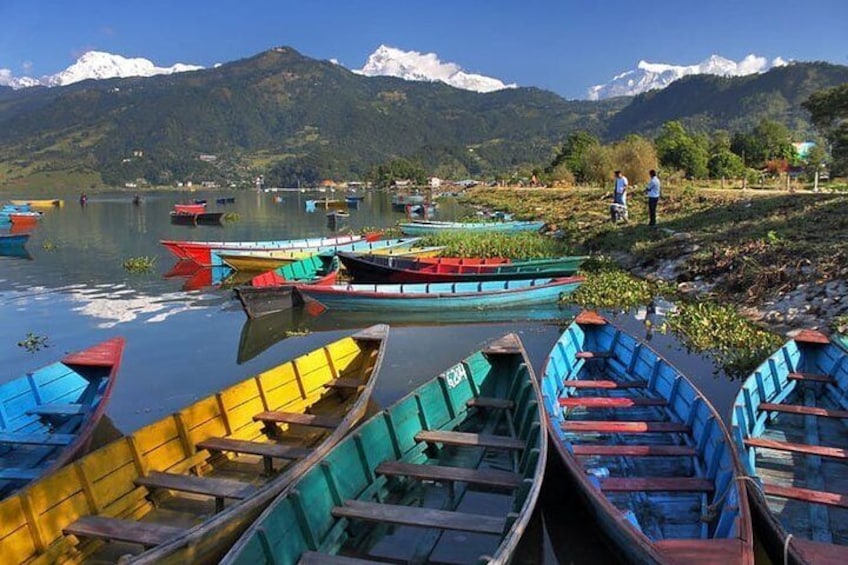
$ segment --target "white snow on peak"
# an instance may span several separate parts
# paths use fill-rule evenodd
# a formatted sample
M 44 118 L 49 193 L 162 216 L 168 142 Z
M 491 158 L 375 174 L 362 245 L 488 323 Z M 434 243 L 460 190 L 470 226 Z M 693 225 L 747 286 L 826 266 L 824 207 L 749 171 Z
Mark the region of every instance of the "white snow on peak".
M 122 56 L 99 51 L 89 51 L 84 54 L 73 64 L 57 74 L 45 76 L 39 79 L 27 77 L 14 77 L 9 69 L 0 69 L 0 85 L 10 86 L 14 88 L 21 88 L 39 85 L 48 86 L 63 86 L 89 79 L 98 79 L 136 77 L 148 77 L 156 75 L 178 73 L 203 69 L 202 66 L 178 63 L 170 67 L 157 67 L 150 60 L 143 58 L 126 58 Z
M 415 81 L 442 82 L 457 88 L 479 92 L 490 92 L 510 88 L 516 88 L 517 84 L 506 84 L 500 80 L 482 75 L 465 72 L 460 66 L 454 63 L 442 62 L 435 53 L 420 53 L 416 51 L 406 51 L 381 44 L 369 57 L 362 69 L 352 71 L 356 73 L 367 76 L 390 76 Z
M 650 90 L 664 88 L 673 82 L 687 75 L 706 74 L 725 76 L 740 76 L 765 72 L 772 68 L 787 65 L 787 61 L 778 57 L 769 62 L 766 58 L 750 54 L 737 62 L 714 54 L 698 64 L 685 66 L 660 63 L 651 63 L 643 60 L 639 61 L 637 68 L 617 75 L 608 83 L 589 87 L 587 96 L 591 101 L 619 96 L 633 96 Z

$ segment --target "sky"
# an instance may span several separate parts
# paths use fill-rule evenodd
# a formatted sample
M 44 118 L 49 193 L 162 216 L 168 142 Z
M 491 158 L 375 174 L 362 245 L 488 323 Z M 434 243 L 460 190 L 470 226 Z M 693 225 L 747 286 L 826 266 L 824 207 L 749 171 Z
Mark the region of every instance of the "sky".
M 88 50 L 104 51 L 128 57 L 143 57 L 162 67 L 183 63 L 210 66 L 252 56 L 276 46 L 288 46 L 315 59 L 334 59 L 350 69 L 361 69 L 370 54 L 383 43 L 403 50 L 436 53 L 441 61 L 456 63 L 466 71 L 490 76 L 508 83 L 549 89 L 567 98 L 584 98 L 588 87 L 610 81 L 615 75 L 635 68 L 640 60 L 679 65 L 697 64 L 714 53 L 738 62 L 748 54 L 799 61 L 826 61 L 848 66 L 848 0 L 711 0 L 694 2 L 687 0 L 410 0 L 404 1 L 374 0 L 143 0 L 0 0 L 0 67 L 15 76 L 41 77 L 62 71 Z

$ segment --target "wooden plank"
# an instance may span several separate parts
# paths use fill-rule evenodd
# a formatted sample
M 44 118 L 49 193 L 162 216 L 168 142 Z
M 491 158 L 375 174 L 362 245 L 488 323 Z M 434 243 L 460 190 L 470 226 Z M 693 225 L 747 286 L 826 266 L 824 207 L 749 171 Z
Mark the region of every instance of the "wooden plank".
M 700 478 L 678 477 L 629 477 L 625 478 L 608 478 L 600 479 L 601 489 L 606 492 L 714 492 L 715 486 L 712 481 Z
M 205 449 L 213 451 L 228 451 L 256 455 L 266 457 L 286 459 L 296 459 L 304 457 L 310 453 L 309 449 L 298 447 L 280 445 L 275 443 L 265 442 L 258 442 L 225 438 L 217 438 L 213 437 L 202 441 L 197 444 L 198 449 Z
M 160 488 L 224 498 L 242 500 L 254 494 L 257 489 L 254 485 L 236 480 L 157 472 L 151 472 L 147 476 L 136 479 L 135 483 L 144 487 Z
M 825 374 L 804 373 L 794 372 L 788 375 L 789 380 L 803 381 L 818 382 L 830 384 L 836 384 L 835 379 Z
M 747 545 L 738 539 L 719 539 L 669 539 L 659 540 L 655 542 L 656 547 L 663 556 L 673 563 L 685 563 L 689 565 L 711 565 L 717 563 L 736 563 L 751 562 L 746 559 L 748 551 Z
M 183 532 L 183 529 L 167 525 L 97 516 L 83 516 L 62 530 L 64 534 L 82 537 L 88 537 L 141 544 L 146 547 L 152 547 L 166 542 Z
M 772 411 L 802 415 L 808 415 L 835 418 L 848 418 L 848 411 L 844 410 L 833 410 L 810 406 L 806 406 L 786 404 L 760 403 L 758 407 L 761 411 Z
M 0 443 L 26 444 L 31 445 L 54 445 L 61 446 L 70 444 L 77 436 L 73 434 L 67 434 L 33 433 L 29 434 L 10 432 L 2 432 L 0 435 Z
M 805 501 L 812 503 L 844 508 L 848 508 L 848 497 L 844 494 L 817 490 L 797 487 L 789 487 L 773 484 L 765 483 L 763 486 L 763 492 L 767 495 L 778 497 Z
M 336 378 L 326 383 L 324 386 L 331 388 L 348 389 L 357 389 L 365 385 L 362 380 L 354 378 Z
M 448 481 L 458 481 L 487 486 L 510 488 L 516 488 L 522 483 L 522 475 L 516 473 L 491 469 L 473 469 L 458 467 L 406 463 L 397 461 L 387 461 L 380 464 L 376 469 L 376 473 L 392 476 L 406 476 L 423 480 Z
M 5 468 L 0 470 L 0 480 L 23 480 L 27 481 L 32 480 L 40 476 L 44 469 L 42 468 Z
M 83 414 L 89 409 L 88 405 L 73 403 L 51 403 L 36 406 L 26 411 L 27 415 L 52 416 L 70 416 Z
M 755 447 L 808 454 L 837 459 L 844 459 L 848 458 L 848 454 L 845 449 L 788 442 L 784 442 L 760 438 L 749 438 L 744 440 L 745 445 Z
M 647 382 L 643 381 L 617 382 L 617 381 L 598 379 L 600 380 L 567 380 L 562 383 L 566 387 L 582 389 L 592 389 L 596 388 L 601 389 L 614 389 L 637 388 L 647 388 Z
M 415 437 L 416 441 L 422 441 L 432 443 L 442 443 L 448 445 L 484 447 L 518 450 L 524 449 L 526 443 L 520 439 L 504 436 L 459 432 L 431 430 L 418 432 Z
M 298 565 L 373 565 L 376 563 L 386 563 L 337 555 L 326 554 L 318 552 L 306 551 L 301 556 Z
M 581 351 L 576 353 L 575 358 L 580 359 L 587 360 L 612 358 L 614 356 L 613 352 L 607 351 Z
M 686 424 L 675 422 L 655 422 L 633 421 L 587 421 L 566 421 L 562 423 L 561 427 L 564 431 L 571 432 L 624 433 L 652 433 L 656 432 L 677 433 L 687 433 L 691 430 Z
M 795 341 L 800 343 L 817 344 L 828 344 L 830 340 L 827 336 L 820 332 L 813 330 L 804 329 L 799 331 L 794 338 Z
M 341 422 L 341 418 L 331 416 L 307 414 L 294 412 L 274 411 L 265 411 L 253 416 L 253 420 L 267 422 L 293 424 L 331 429 L 335 429 Z
M 564 397 L 558 399 L 559 405 L 563 407 L 606 408 L 621 408 L 645 406 L 667 406 L 667 400 L 660 398 L 630 397 Z
M 487 515 L 455 512 L 410 506 L 382 504 L 352 500 L 347 500 L 343 506 L 337 506 L 332 509 L 332 515 L 338 518 L 346 518 L 393 524 L 498 535 L 502 534 L 506 524 L 506 519 Z
M 666 445 L 574 445 L 572 448 L 575 456 L 611 456 L 638 457 L 697 456 L 697 449 L 688 446 Z
M 605 325 L 607 322 L 605 318 L 598 313 L 594 311 L 588 310 L 584 310 L 577 315 L 574 320 L 577 324 L 586 325 Z
M 501 398 L 491 397 L 476 397 L 467 401 L 467 406 L 472 407 L 484 408 L 501 409 L 512 409 L 514 406 L 514 402 L 510 400 Z

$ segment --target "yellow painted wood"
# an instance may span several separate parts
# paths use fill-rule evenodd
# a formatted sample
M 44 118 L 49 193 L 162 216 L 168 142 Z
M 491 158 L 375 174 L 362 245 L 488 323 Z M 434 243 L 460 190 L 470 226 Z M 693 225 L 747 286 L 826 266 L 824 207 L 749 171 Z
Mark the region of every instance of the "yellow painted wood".
M 92 481 L 92 485 L 95 498 L 100 506 L 104 507 L 113 503 L 134 490 L 135 488 L 135 481 L 139 476 L 135 464 L 130 459 L 97 481 Z
M 25 561 L 35 553 L 35 546 L 29 529 L 25 526 L 15 529 L 3 537 L 2 541 L 3 553 L 2 555 L 4 563 L 17 563 Z
M 229 436 L 232 432 L 232 428 L 229 420 L 229 416 L 220 393 L 215 395 L 216 400 L 218 407 L 219 414 L 225 431 L 225 435 Z
M 149 492 L 145 487 L 137 487 L 126 495 L 103 509 L 101 515 L 108 517 L 125 518 L 138 518 L 148 513 L 153 507 L 146 498 Z
M 142 456 L 141 451 L 138 446 L 138 442 L 134 436 L 128 436 L 127 440 L 134 463 L 136 467 L 137 474 L 140 476 L 146 476 L 149 472 L 145 461 Z
M 268 403 L 265 390 L 261 380 L 258 376 L 253 379 L 256 384 L 259 393 L 263 408 L 263 412 L 269 410 Z
M 117 468 L 129 464 L 134 466 L 132 450 L 124 437 L 111 443 L 91 454 L 91 456 L 83 458 L 80 462 L 87 477 L 94 484 L 110 474 Z
M 21 498 L 17 496 L 13 496 L 1 501 L 0 502 L 0 539 L 26 525 L 26 519 L 22 512 L 21 503 Z
M 29 492 L 24 492 L 20 497 L 21 505 L 21 509 L 25 517 L 34 547 L 37 552 L 45 551 L 48 544 L 41 530 L 37 515 L 34 510 Z M 0 554 L 4 553 L 0 550 Z
M 39 516 L 53 506 L 70 497 L 77 495 L 84 495 L 75 471 L 71 466 L 66 466 L 35 483 L 31 488 L 27 489 L 27 493 L 30 505 L 35 515 Z
M 84 471 L 80 463 L 77 462 L 72 464 L 75 470 L 82 487 L 91 512 L 96 513 L 101 510 L 94 495 L 92 485 L 85 475 Z

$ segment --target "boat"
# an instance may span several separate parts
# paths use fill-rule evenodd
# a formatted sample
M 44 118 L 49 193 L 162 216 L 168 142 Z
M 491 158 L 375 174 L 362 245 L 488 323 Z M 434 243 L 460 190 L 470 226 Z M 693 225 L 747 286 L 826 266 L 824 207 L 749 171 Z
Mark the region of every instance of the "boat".
M 371 311 L 413 311 L 433 312 L 450 309 L 462 310 L 507 308 L 536 304 L 555 303 L 575 290 L 586 279 L 577 276 L 558 278 L 522 279 L 503 281 L 423 283 L 401 284 L 296 285 L 296 290 L 302 297 L 314 300 L 332 310 Z
M 434 561 L 474 562 L 508 563 L 529 523 L 541 489 L 547 454 L 547 439 L 542 415 L 539 388 L 521 341 L 516 334 L 508 334 L 439 374 L 357 428 L 277 498 L 223 558 L 221 564 L 294 563 L 422 563 Z
M 12 224 L 20 225 L 29 225 L 27 226 L 35 225 L 41 219 L 42 213 L 40 212 L 30 211 L 32 212 L 12 212 L 7 215 Z
M 511 233 L 525 231 L 540 231 L 546 224 L 542 221 L 513 221 L 491 222 L 464 222 L 421 220 L 415 220 L 407 222 L 399 222 L 398 227 L 404 235 L 419 236 L 458 231 L 466 232 L 470 231 L 479 232 L 506 232 Z
M 199 214 L 204 212 L 206 208 L 206 202 L 201 203 L 181 204 L 173 204 L 173 212 L 180 214 Z
M 30 236 L 30 233 L 5 234 L 0 234 L 0 249 L 19 247 L 24 246 Z
M 33 208 L 43 208 L 62 207 L 65 202 L 61 199 L 34 199 L 26 200 L 20 199 L 22 200 L 10 200 L 11 204 L 18 206 L 28 205 Z
M 293 293 L 293 284 L 298 283 L 302 284 L 327 285 L 336 283 L 341 263 L 335 255 L 314 255 L 305 259 L 288 264 L 275 270 L 264 273 L 253 278 L 250 284 L 237 286 L 234 291 L 248 317 L 255 318 L 290 308 L 296 305 L 302 305 L 302 299 Z
M 329 228 L 334 230 L 340 227 L 345 224 L 350 217 L 350 213 L 346 211 L 338 210 L 333 211 L 326 214 L 326 215 Z
M 371 255 L 356 255 L 340 251 L 338 255 L 349 275 L 357 282 L 387 282 L 410 283 L 461 281 L 487 281 L 570 276 L 577 272 L 586 256 L 570 256 L 548 259 L 539 259 L 520 261 L 500 262 L 496 259 L 491 262 L 458 257 L 425 259 Z
M 427 203 L 427 196 L 420 194 L 412 194 L 398 193 L 391 196 L 391 204 L 393 208 L 398 211 L 404 211 L 407 205 L 419 205 Z
M 307 209 L 311 208 L 313 209 L 317 207 L 327 209 L 347 209 L 348 205 L 346 200 L 338 199 L 313 199 L 305 201 Z
M 211 250 L 258 249 L 282 249 L 315 248 L 346 244 L 370 238 L 372 236 L 349 235 L 329 238 L 318 238 L 262 241 L 197 241 L 159 240 L 161 244 L 179 259 L 190 259 L 202 266 L 213 266 Z
M 56 471 L 87 449 L 95 429 L 106 409 L 120 365 L 125 343 L 123 338 L 117 337 L 76 353 L 67 354 L 61 360 L 0 385 L 0 472 L 0 501 L 32 481 Z M 0 531 L 9 526 L 7 515 L 0 511 Z
M 582 311 L 564 331 L 545 361 L 541 382 L 549 433 L 567 474 L 601 528 L 627 563 L 754 563 L 752 525 L 740 465 L 729 436 L 718 413 L 690 380 L 651 348 L 594 312 Z
M 85 562 L 182 563 L 215 563 L 287 484 L 314 465 L 365 415 L 382 359 L 389 327 L 381 324 L 347 336 L 250 377 L 87 454 L 74 463 L 37 480 L 0 503 L 0 551 L 4 564 L 42 562 L 65 564 Z
M 216 199 L 216 203 L 218 204 L 222 204 L 233 203 L 235 202 L 235 198 L 234 196 L 231 196 L 227 197 L 217 197 Z
M 731 417 L 731 432 L 745 472 L 752 480 L 748 491 L 755 518 L 762 526 L 758 531 L 764 547 L 774 562 L 793 563 L 845 563 L 848 559 L 848 538 L 845 527 L 848 516 L 848 472 L 846 465 L 848 438 L 845 422 L 848 417 L 848 352 L 822 333 L 803 329 L 758 366 L 744 382 L 734 402 Z

